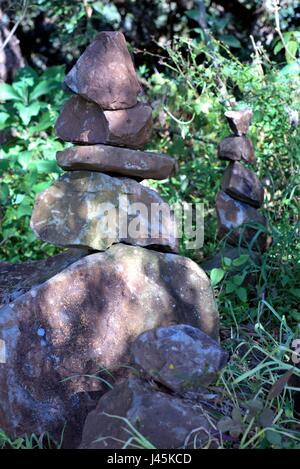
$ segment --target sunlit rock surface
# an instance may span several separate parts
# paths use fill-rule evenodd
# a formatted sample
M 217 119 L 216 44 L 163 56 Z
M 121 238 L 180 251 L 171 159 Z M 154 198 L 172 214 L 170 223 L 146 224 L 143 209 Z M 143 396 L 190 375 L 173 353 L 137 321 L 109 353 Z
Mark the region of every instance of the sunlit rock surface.
M 35 287 L 0 310 L 0 340 L 2 345 L 0 369 L 0 427 L 10 435 L 15 436 L 26 432 L 40 434 L 48 430 L 55 438 L 59 438 L 65 422 L 73 428 L 80 428 L 87 398 L 85 393 L 107 389 L 100 380 L 91 378 L 102 366 L 114 373 L 115 367 L 129 361 L 129 345 L 142 332 L 156 327 L 184 323 L 200 328 L 214 339 L 218 340 L 218 315 L 210 282 L 203 270 L 190 259 L 173 254 L 165 254 L 137 247 L 118 244 L 105 252 L 92 254 L 78 261 L 40 286 Z
M 175 158 L 159 153 L 147 152 L 134 150 L 126 148 L 121 148 L 105 145 L 88 145 L 84 146 L 77 146 L 71 147 L 57 153 L 57 163 L 65 170 L 86 170 L 117 174 L 144 179 L 164 179 L 174 175 L 176 167 L 176 162 Z
M 65 174 L 49 188 L 37 196 L 31 220 L 31 226 L 37 236 L 44 241 L 57 245 L 74 247 L 78 246 L 87 247 L 97 250 L 104 250 L 118 242 L 143 246 L 158 246 L 162 249 L 176 252 L 178 243 L 176 221 L 168 206 L 155 191 L 145 187 L 132 179 L 113 177 L 102 173 L 83 171 L 76 171 Z M 164 210 L 165 216 L 161 216 L 159 209 Z
M 73 92 L 78 94 L 88 100 L 95 102 L 104 109 L 125 109 L 135 106 L 137 102 L 137 97 L 141 90 L 131 57 L 128 51 L 124 35 L 120 32 L 109 31 L 99 33 L 94 40 L 87 48 L 67 75 L 64 82 Z
M 63 140 L 69 142 L 85 144 L 96 144 L 100 143 L 104 144 L 128 147 L 136 149 L 142 148 L 150 140 L 152 129 L 152 110 L 150 106 L 146 104 L 140 103 L 129 109 L 110 111 L 109 110 L 103 111 L 96 103 L 89 102 L 79 96 L 72 96 L 64 105 L 55 126 L 58 137 Z

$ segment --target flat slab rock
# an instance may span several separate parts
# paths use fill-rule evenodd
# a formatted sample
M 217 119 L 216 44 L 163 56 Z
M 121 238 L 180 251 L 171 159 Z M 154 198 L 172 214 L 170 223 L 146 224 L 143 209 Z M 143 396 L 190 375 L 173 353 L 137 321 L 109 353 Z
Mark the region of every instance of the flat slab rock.
M 239 136 L 246 135 L 249 129 L 249 128 L 253 114 L 251 109 L 243 109 L 245 110 L 231 111 L 227 111 L 225 112 L 225 116 L 227 119 L 229 125 L 234 134 Z
M 228 136 L 223 139 L 220 143 L 218 147 L 218 158 L 225 160 L 233 160 L 235 161 L 244 160 L 252 164 L 255 160 L 254 152 L 252 143 L 247 137 L 243 136 Z
M 67 75 L 64 81 L 65 85 L 75 93 L 80 95 L 86 99 L 95 102 L 104 109 L 125 109 L 135 106 L 137 102 L 137 97 L 141 90 L 134 68 L 131 57 L 128 51 L 124 35 L 120 32 L 109 31 L 98 34 L 93 42 L 87 48 Z
M 209 437 L 214 437 L 214 442 L 219 435 L 213 418 L 207 416 L 202 407 L 156 390 L 147 383 L 137 378 L 131 378 L 107 393 L 101 398 L 96 409 L 89 414 L 85 422 L 80 449 L 121 449 L 131 436 L 125 430 L 129 428 L 124 421 L 112 416 L 118 416 L 124 418 L 140 432 L 156 449 L 175 449 L 185 447 L 192 448 L 195 436 L 197 436 L 197 444 L 201 447 L 212 444 Z
M 234 198 L 253 206 L 257 208 L 262 206 L 264 197 L 264 189 L 261 183 L 255 173 L 236 161 L 229 165 L 225 172 L 221 183 L 223 191 L 225 192 Z
M 143 333 L 132 343 L 131 350 L 134 362 L 148 375 L 156 381 L 162 384 L 171 390 L 181 395 L 197 394 L 216 379 L 217 374 L 225 365 L 227 361 L 228 355 L 219 345 L 215 340 L 197 328 L 183 324 L 157 328 Z
M 80 430 L 81 417 L 76 414 L 80 412 L 83 393 L 108 389 L 100 380 L 91 378 L 103 367 L 115 375 L 117 366 L 128 363 L 130 359 L 129 347 L 131 342 L 142 332 L 156 327 L 184 323 L 200 328 L 215 339 L 218 339 L 218 315 L 210 282 L 203 270 L 190 259 L 173 254 L 165 254 L 141 248 L 118 244 L 103 253 L 95 253 L 81 259 L 39 286 L 35 287 L 0 310 L 0 342 L 2 349 L 0 368 L 0 428 L 13 437 L 24 433 L 41 435 L 46 430 L 55 438 L 59 439 L 66 420 Z
M 157 246 L 168 251 L 177 252 L 178 248 L 177 227 L 175 218 L 168 206 L 156 192 L 131 179 L 113 177 L 102 173 L 83 171 L 77 171 L 65 174 L 49 188 L 37 196 L 31 219 L 31 226 L 36 235 L 41 239 L 59 246 L 79 247 L 79 246 L 101 251 L 118 242 L 142 246 Z M 160 217 L 160 209 L 165 211 L 166 216 Z
M 219 191 L 216 198 L 216 209 L 218 221 L 218 236 L 222 238 L 227 235 L 229 235 L 228 241 L 232 244 L 239 244 L 240 236 L 242 232 L 242 237 L 241 241 L 242 245 L 249 243 L 257 233 L 257 230 L 262 227 L 266 229 L 264 232 L 259 235 L 254 247 L 255 248 L 263 251 L 267 249 L 270 244 L 270 239 L 267 233 L 267 222 L 264 216 L 259 213 L 256 209 L 244 203 L 234 199 L 224 192 L 223 191 Z M 252 224 L 253 226 L 247 226 L 241 227 L 246 224 Z
M 91 252 L 86 249 L 69 249 L 68 251 L 45 259 L 34 261 L 29 261 L 20 263 L 0 262 L 0 307 L 11 302 L 32 288 L 33 286 L 41 284 L 56 274 L 81 258 L 89 254 Z
M 91 102 L 88 102 L 79 96 L 74 96 L 65 102 L 55 126 L 56 131 L 59 138 L 68 142 L 86 144 L 97 144 L 99 143 L 118 146 L 123 146 L 136 149 L 143 148 L 146 143 L 150 140 L 152 129 L 152 110 L 150 106 L 146 104 L 140 103 L 130 109 L 110 111 L 104 111 L 97 105 Z
M 57 153 L 56 157 L 58 165 L 67 171 L 81 170 L 85 170 L 117 174 L 145 179 L 156 179 L 158 180 L 165 179 L 175 174 L 176 166 L 176 160 L 169 156 L 158 153 L 137 151 L 125 148 L 119 148 L 106 145 L 93 145 L 89 146 L 75 146 Z

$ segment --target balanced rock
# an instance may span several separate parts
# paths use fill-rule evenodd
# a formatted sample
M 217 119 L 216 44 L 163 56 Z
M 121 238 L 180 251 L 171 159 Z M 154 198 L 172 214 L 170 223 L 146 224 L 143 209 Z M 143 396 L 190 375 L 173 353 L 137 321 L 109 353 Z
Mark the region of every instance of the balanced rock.
M 218 156 L 220 159 L 231 160 L 240 160 L 242 159 L 248 162 L 254 162 L 255 160 L 254 152 L 253 147 L 251 141 L 247 137 L 243 136 L 228 136 L 221 141 L 218 147 Z
M 137 97 L 141 90 L 134 68 L 132 60 L 128 51 L 125 39 L 123 34 L 119 32 L 101 32 L 82 54 L 75 65 L 67 75 L 64 82 L 73 92 L 80 95 L 86 99 L 95 102 L 104 109 L 125 109 L 135 106 L 137 102 Z
M 99 143 L 120 146 L 124 146 L 138 149 L 143 147 L 150 139 L 152 128 L 152 110 L 150 106 L 146 104 L 140 103 L 130 109 L 111 111 L 102 111 L 100 107 L 94 103 L 88 102 L 79 96 L 72 96 L 64 105 L 55 126 L 58 137 L 63 140 L 69 142 L 87 144 L 95 144 Z
M 34 261 L 28 261 L 20 263 L 0 262 L 0 307 L 11 302 L 32 288 L 33 286 L 41 284 L 76 261 L 90 253 L 88 250 L 82 249 L 70 249 L 65 252 L 45 259 Z
M 103 367 L 114 373 L 115 366 L 127 363 L 130 357 L 129 351 L 130 343 L 141 333 L 152 328 L 179 323 L 186 323 L 200 328 L 215 339 L 218 339 L 218 317 L 212 289 L 208 278 L 202 269 L 190 259 L 173 254 L 165 254 L 141 248 L 119 244 L 102 253 L 95 253 L 81 259 L 39 286 L 35 287 L 0 310 L 0 343 L 4 345 L 0 367 L 0 428 L 12 437 L 25 433 L 41 434 L 47 430 L 53 437 L 60 437 L 65 422 L 76 423 L 81 407 L 81 393 L 108 389 L 100 380 L 91 378 Z
M 224 174 L 222 181 L 222 188 L 226 193 L 235 198 L 256 207 L 260 207 L 262 205 L 264 196 L 264 191 L 263 187 L 255 173 L 236 161 L 237 162 L 230 163 Z
M 130 437 L 128 432 L 129 428 L 124 420 L 125 419 L 139 432 L 146 438 L 152 447 L 160 449 L 176 449 L 184 446 L 192 448 L 195 438 L 200 447 L 212 444 L 211 437 L 219 436 L 213 418 L 208 416 L 201 406 L 194 404 L 155 390 L 151 385 L 137 378 L 131 378 L 107 393 L 101 398 L 96 409 L 89 414 L 85 422 L 80 449 L 122 449 Z
M 118 242 L 142 246 L 160 246 L 160 249 L 177 252 L 178 241 L 177 226 L 174 214 L 167 204 L 163 201 L 157 192 L 142 185 L 132 179 L 112 177 L 102 173 L 83 171 L 66 173 L 50 187 L 37 196 L 31 219 L 31 226 L 37 237 L 47 242 L 60 246 L 83 247 L 101 251 Z
M 267 223 L 265 217 L 259 213 L 256 209 L 243 202 L 234 199 L 224 192 L 223 191 L 219 191 L 216 198 L 216 209 L 218 221 L 218 234 L 219 238 L 223 238 L 225 235 L 229 235 L 228 240 L 231 244 L 240 244 L 240 236 L 242 245 L 250 243 L 253 238 L 257 233 L 258 229 L 262 229 L 264 230 L 258 237 L 254 244 L 254 248 L 258 248 L 263 251 L 268 247 L 270 240 L 267 231 Z M 253 225 L 251 226 L 242 226 L 244 225 Z
M 145 179 L 163 179 L 167 178 L 175 173 L 176 163 L 176 159 L 162 154 L 150 152 L 145 152 L 124 148 L 105 145 L 77 146 L 69 148 L 57 153 L 57 163 L 65 170 L 86 170 L 117 174 Z
M 246 135 L 249 129 L 252 117 L 252 110 L 250 109 L 246 109 L 242 110 L 234 111 L 229 111 L 225 112 L 225 117 L 226 117 L 230 127 L 234 134 L 239 136 Z
M 197 328 L 183 324 L 178 325 L 163 327 L 144 332 L 134 341 L 131 348 L 134 361 L 144 372 L 154 379 L 173 391 L 183 395 L 187 394 L 200 392 L 203 387 L 207 386 L 215 379 L 217 374 L 226 363 L 228 355 L 219 345 L 215 340 Z

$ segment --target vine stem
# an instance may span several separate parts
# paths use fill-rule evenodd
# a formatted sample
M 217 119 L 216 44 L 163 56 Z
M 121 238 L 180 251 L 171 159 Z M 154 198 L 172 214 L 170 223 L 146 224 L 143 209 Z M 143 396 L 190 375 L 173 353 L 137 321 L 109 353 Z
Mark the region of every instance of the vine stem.
M 273 4 L 275 20 L 275 30 L 278 34 L 286 52 L 292 59 L 293 61 L 295 58 L 290 52 L 284 38 L 281 30 L 280 21 L 280 17 L 279 12 L 281 7 L 280 6 L 280 0 L 273 0 Z

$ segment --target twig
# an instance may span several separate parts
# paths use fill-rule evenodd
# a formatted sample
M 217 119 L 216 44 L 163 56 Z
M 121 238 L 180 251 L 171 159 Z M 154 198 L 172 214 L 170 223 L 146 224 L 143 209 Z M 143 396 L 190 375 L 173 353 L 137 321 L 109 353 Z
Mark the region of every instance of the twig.
M 27 0 L 23 0 L 23 5 L 21 14 L 18 20 L 8 35 L 0 48 L 0 51 L 3 51 L 15 33 L 18 27 L 23 20 L 26 14 L 28 5 Z
M 279 13 L 280 7 L 280 0 L 273 0 L 274 13 L 275 19 L 275 30 L 278 34 L 281 40 L 283 45 L 286 52 L 292 59 L 293 60 L 295 60 L 295 56 L 292 55 L 289 50 L 282 33 L 280 25 L 280 17 Z

